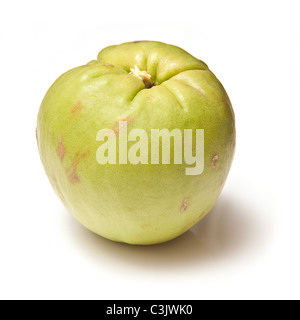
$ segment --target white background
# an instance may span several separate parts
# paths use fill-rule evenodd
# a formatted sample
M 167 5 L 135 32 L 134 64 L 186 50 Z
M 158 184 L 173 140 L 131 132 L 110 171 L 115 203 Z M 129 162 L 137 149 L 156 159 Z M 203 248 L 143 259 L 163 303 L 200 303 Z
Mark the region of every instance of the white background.
M 300 299 L 300 235 L 299 182 L 300 38 L 299 1 L 155 1 L 74 1 L 0 1 L 0 126 L 1 134 L 0 179 L 1 189 L 0 214 L 0 299 L 295 299 Z M 137 247 L 114 243 L 93 234 L 81 227 L 66 211 L 53 192 L 41 165 L 35 139 L 35 128 L 38 109 L 46 90 L 59 75 L 69 69 L 95 59 L 98 52 L 106 46 L 132 40 L 157 40 L 177 45 L 206 62 L 228 91 L 236 114 L 237 130 L 237 150 L 232 169 L 222 194 L 212 212 L 191 231 L 173 241 L 159 246 Z

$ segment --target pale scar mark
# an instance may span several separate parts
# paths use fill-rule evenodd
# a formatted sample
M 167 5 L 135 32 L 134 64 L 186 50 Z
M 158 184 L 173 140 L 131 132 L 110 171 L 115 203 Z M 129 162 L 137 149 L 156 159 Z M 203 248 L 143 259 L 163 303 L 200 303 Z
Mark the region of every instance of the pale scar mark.
M 218 157 L 218 155 L 215 155 L 212 159 L 212 167 L 215 168 L 217 167 Z
M 180 210 L 181 213 L 185 212 L 187 210 L 188 206 L 187 202 L 189 199 L 190 198 L 185 198 L 182 203 Z

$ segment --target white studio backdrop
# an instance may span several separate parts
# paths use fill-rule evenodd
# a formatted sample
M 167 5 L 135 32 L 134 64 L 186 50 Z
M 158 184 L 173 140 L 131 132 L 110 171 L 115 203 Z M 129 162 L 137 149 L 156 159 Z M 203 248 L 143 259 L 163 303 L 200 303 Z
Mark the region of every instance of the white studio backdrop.
M 290 299 L 299 299 L 300 238 L 299 181 L 299 136 L 300 40 L 299 1 L 150 1 L 41 1 L 1 1 L 0 8 L 0 81 L 1 103 L 0 131 L 1 135 L 0 266 L 0 299 Z M 222 194 L 212 212 L 190 231 L 178 239 L 158 246 L 137 247 L 114 243 L 97 236 L 86 230 L 69 215 L 53 192 L 40 162 L 35 139 L 36 117 L 42 98 L 53 81 L 65 71 L 96 58 L 98 52 L 106 46 L 134 40 L 156 40 L 180 46 L 208 64 L 227 90 L 236 114 L 237 136 L 237 149 L 232 169 Z

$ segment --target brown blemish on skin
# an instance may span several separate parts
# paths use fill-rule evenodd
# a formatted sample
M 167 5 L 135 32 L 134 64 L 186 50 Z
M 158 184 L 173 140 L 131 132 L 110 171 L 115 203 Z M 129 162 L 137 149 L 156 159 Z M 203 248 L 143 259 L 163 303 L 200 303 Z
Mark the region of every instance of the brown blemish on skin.
M 212 167 L 215 168 L 217 167 L 218 157 L 218 155 L 215 155 L 212 159 Z
M 116 136 L 121 133 L 124 128 L 125 127 L 120 126 L 119 122 L 122 121 L 127 121 L 127 127 L 133 120 L 133 118 L 129 117 L 128 118 L 124 118 L 120 119 L 114 124 L 112 129 L 114 132 Z
M 80 160 L 84 159 L 90 152 L 90 150 L 88 150 L 85 152 L 80 154 L 79 152 L 76 153 L 74 158 L 72 162 L 70 167 L 66 169 L 66 173 L 68 177 L 70 182 L 73 184 L 80 182 L 80 178 L 78 176 L 77 172 L 77 168 L 80 162 Z
M 79 178 L 76 172 L 76 168 L 75 170 L 74 168 L 68 176 L 69 180 L 72 184 L 76 184 L 76 183 L 80 182 Z
M 151 224 L 145 224 L 140 227 L 143 228 L 143 229 L 151 226 Z
M 59 139 L 58 143 L 57 152 L 58 155 L 61 161 L 63 161 L 65 154 L 65 148 L 63 144 L 63 137 L 62 135 Z
M 83 105 L 81 101 L 77 101 L 79 102 L 76 102 L 74 106 L 72 107 L 71 112 L 71 119 L 78 118 L 81 116 L 81 112 L 83 108 Z
M 187 210 L 188 206 L 187 202 L 189 199 L 190 198 L 185 198 L 182 203 L 180 210 L 181 213 L 185 212 Z

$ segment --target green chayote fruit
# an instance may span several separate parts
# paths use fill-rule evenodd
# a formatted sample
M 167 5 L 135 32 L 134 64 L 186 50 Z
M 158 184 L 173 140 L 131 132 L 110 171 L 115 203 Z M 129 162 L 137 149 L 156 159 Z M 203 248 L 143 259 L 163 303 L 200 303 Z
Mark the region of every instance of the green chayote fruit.
M 105 48 L 99 53 L 98 58 L 85 65 L 73 69 L 60 76 L 49 89 L 42 102 L 38 116 L 37 137 L 41 159 L 48 177 L 55 191 L 73 217 L 90 230 L 111 240 L 135 244 L 155 244 L 170 240 L 184 233 L 205 216 L 214 205 L 223 187 L 232 163 L 235 146 L 235 123 L 233 109 L 224 88 L 206 64 L 178 47 L 158 42 L 140 41 Z M 160 138 L 160 133 L 171 132 L 169 139 Z

